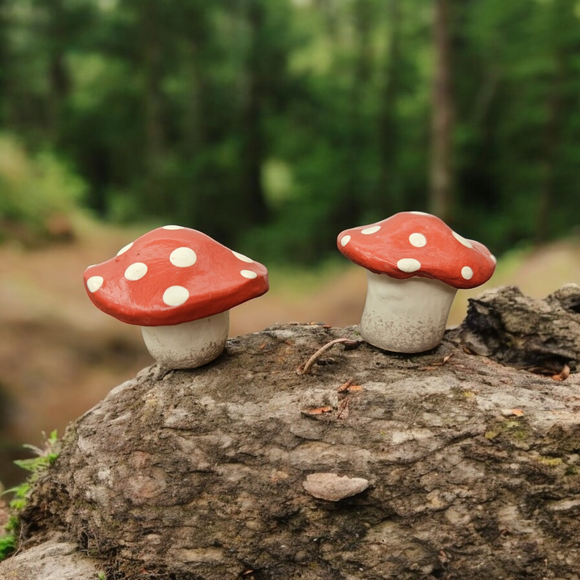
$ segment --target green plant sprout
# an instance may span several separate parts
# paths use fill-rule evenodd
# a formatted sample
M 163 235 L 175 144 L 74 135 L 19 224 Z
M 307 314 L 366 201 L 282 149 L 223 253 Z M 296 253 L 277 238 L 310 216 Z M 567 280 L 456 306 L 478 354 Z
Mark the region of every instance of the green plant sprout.
M 26 443 L 23 447 L 32 451 L 37 456 L 27 459 L 14 461 L 15 464 L 30 473 L 26 480 L 17 486 L 4 491 L 3 494 L 12 493 L 13 497 L 8 505 L 11 513 L 9 520 L 5 527 L 5 533 L 0 538 L 0 561 L 5 559 L 17 549 L 17 536 L 20 525 L 19 514 L 26 506 L 32 485 L 43 471 L 53 464 L 59 454 L 59 443 L 56 430 L 53 430 L 48 437 L 43 433 L 45 440 L 43 449 Z

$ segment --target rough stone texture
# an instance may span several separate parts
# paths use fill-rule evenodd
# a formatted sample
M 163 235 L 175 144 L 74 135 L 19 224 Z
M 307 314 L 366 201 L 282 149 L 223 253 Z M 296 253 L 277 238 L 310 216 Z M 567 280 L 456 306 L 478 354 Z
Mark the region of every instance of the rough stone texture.
M 525 297 L 517 287 L 504 287 L 487 291 L 475 299 L 470 299 L 467 316 L 462 325 L 461 337 L 464 343 L 476 353 L 492 357 L 500 362 L 523 368 L 534 368 L 556 373 L 561 371 L 565 363 L 575 370 L 580 356 L 580 286 L 573 284 L 567 284 L 543 300 Z
M 96 562 L 79 552 L 77 545 L 69 541 L 63 541 L 56 536 L 36 546 L 14 556 L 2 564 L 0 568 L 0 579 L 5 580 L 96 580 L 100 571 Z
M 112 391 L 106 399 L 79 419 L 67 434 L 61 457 L 38 485 L 23 520 L 24 550 L 41 541 L 47 530 L 61 529 L 108 572 L 108 579 L 221 580 L 244 578 L 259 580 L 368 580 L 391 579 L 505 580 L 578 579 L 580 561 L 580 378 L 574 373 L 559 381 L 471 354 L 460 344 L 460 330 L 450 331 L 438 349 L 421 355 L 394 355 L 362 343 L 353 350 L 337 344 L 320 357 L 308 375 L 295 372 L 322 345 L 341 336 L 359 340 L 356 328 L 336 329 L 318 325 L 281 325 L 229 341 L 225 353 L 210 365 L 191 371 L 162 372 L 154 365 Z M 302 486 L 308 474 L 327 473 L 369 480 L 369 489 L 335 503 L 314 498 Z M 0 579 L 5 577 L 6 564 L 0 566 Z M 20 575 L 17 580 L 45 577 Z

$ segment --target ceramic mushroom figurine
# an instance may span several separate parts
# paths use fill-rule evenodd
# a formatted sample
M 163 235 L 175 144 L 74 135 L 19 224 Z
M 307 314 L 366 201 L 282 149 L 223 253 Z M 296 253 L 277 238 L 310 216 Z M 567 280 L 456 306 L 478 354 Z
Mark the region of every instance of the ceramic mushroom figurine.
M 199 231 L 179 226 L 166 226 L 151 231 L 120 250 L 116 257 L 100 264 L 88 267 L 83 276 L 88 296 L 98 308 L 126 323 L 140 325 L 146 346 L 159 365 L 171 369 L 195 368 L 208 363 L 218 357 L 225 347 L 229 328 L 229 309 L 266 292 L 269 288 L 266 268 L 248 257 L 230 250 Z
M 457 290 L 476 287 L 487 281 L 495 271 L 496 259 L 482 243 L 463 238 L 435 216 L 421 212 L 401 212 L 380 222 L 343 231 L 337 238 L 338 249 L 353 262 L 367 269 L 367 296 L 359 330 L 364 340 L 382 349 L 402 353 L 426 352 L 438 345 L 443 337 L 450 308 Z

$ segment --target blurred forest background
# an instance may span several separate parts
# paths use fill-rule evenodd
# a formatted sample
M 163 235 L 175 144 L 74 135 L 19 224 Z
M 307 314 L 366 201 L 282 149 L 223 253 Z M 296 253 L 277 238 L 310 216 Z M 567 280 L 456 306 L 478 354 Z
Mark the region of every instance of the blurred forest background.
M 574 0 L 96 0 L 0 0 L 0 124 L 4 131 L 0 152 L 3 187 L 0 214 L 6 232 L 18 222 L 59 232 L 64 226 L 61 214 L 80 203 L 108 222 L 175 222 L 197 228 L 264 261 L 315 263 L 334 249 L 334 237 L 344 228 L 381 219 L 403 209 L 431 210 L 471 237 L 484 241 L 499 254 L 522 240 L 543 241 L 570 231 L 578 222 L 580 171 L 580 2 Z M 20 183 L 9 165 L 24 163 L 24 154 L 34 170 L 29 183 Z
M 233 310 L 232 334 L 258 330 L 275 321 L 320 320 L 338 325 L 356 324 L 364 303 L 365 277 L 336 252 L 335 238 L 342 229 L 379 220 L 401 210 L 425 210 L 439 215 L 461 234 L 485 243 L 500 259 L 493 285 L 516 283 L 530 294 L 543 296 L 563 283 L 580 281 L 580 0 L 0 0 L 0 480 L 11 482 L 8 458 L 23 455 L 16 443 L 37 443 L 40 431 L 61 428 L 150 361 L 137 328 L 125 326 L 93 308 L 80 282 L 86 265 L 105 260 L 149 228 L 171 222 L 193 227 L 269 266 L 272 290 L 264 297 Z M 458 324 L 466 308 L 462 298 L 450 321 Z

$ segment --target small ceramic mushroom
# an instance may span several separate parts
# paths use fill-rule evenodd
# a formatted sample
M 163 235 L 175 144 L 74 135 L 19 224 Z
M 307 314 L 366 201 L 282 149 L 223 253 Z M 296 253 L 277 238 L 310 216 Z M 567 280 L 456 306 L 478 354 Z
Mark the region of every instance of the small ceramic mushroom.
M 84 274 L 85 287 L 90 300 L 102 311 L 126 323 L 140 325 L 146 346 L 159 365 L 171 369 L 195 368 L 213 361 L 224 350 L 229 328 L 229 309 L 266 292 L 269 288 L 266 268 L 253 260 L 229 249 L 199 231 L 179 226 L 166 226 L 151 231 L 120 250 L 116 257 L 100 264 L 88 267 Z
M 359 330 L 365 341 L 384 350 L 405 353 L 425 352 L 438 345 L 443 337 L 449 312 L 457 290 L 476 287 L 487 281 L 495 270 L 496 260 L 486 247 L 478 242 L 463 238 L 435 216 L 421 212 L 402 212 L 376 223 L 345 230 L 338 236 L 337 245 L 339 250 L 353 262 L 367 269 L 367 295 Z

